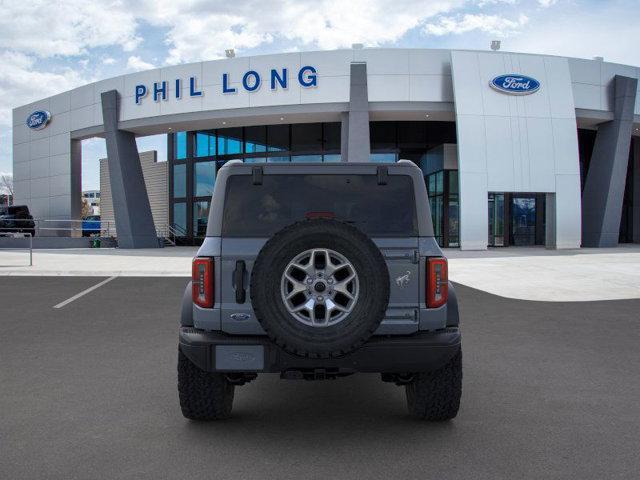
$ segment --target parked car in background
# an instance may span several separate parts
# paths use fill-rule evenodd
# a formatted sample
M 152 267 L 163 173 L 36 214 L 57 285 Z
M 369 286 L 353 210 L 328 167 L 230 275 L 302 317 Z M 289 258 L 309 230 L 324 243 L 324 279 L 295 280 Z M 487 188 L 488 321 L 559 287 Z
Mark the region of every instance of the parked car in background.
M 28 233 L 35 237 L 35 223 L 31 214 L 30 214 L 28 206 L 23 205 L 19 206 L 13 206 L 7 207 L 5 212 L 0 213 L 0 232 L 5 233 Z
M 85 217 L 82 221 L 82 233 L 83 237 L 87 237 L 93 235 L 100 235 L 101 231 L 101 219 L 100 215 L 92 215 Z

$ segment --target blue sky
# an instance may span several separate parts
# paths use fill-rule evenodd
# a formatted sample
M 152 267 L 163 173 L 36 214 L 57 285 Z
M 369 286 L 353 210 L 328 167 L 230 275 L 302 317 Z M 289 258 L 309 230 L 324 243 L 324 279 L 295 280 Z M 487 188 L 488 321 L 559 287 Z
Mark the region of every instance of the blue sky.
M 11 172 L 11 108 L 97 80 L 148 68 L 224 57 L 225 48 L 235 48 L 238 56 L 301 50 L 321 50 L 348 47 L 353 43 L 363 43 L 367 46 L 486 49 L 492 39 L 500 39 L 505 51 L 543 53 L 590 58 L 600 55 L 609 61 L 640 66 L 640 11 L 637 0 L 604 1 L 582 0 L 300 0 L 293 1 L 143 0 L 132 2 L 113 0 L 28 1 L 0 0 L 0 168 L 0 172 Z M 96 188 L 98 184 L 98 159 L 105 156 L 103 140 L 89 140 L 83 146 L 83 188 Z M 166 139 L 154 137 L 139 140 L 140 149 L 159 149 L 159 158 L 166 158 Z

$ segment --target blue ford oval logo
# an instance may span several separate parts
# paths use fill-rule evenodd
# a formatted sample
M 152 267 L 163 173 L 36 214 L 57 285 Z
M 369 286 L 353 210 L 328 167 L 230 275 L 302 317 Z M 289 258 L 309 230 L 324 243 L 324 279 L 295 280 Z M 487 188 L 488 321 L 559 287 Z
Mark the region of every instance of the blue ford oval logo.
M 29 115 L 26 121 L 26 125 L 31 129 L 38 130 L 45 128 L 49 122 L 51 118 L 50 112 L 43 110 L 38 110 Z
M 501 75 L 496 77 L 491 80 L 490 85 L 492 88 L 503 93 L 515 95 L 526 95 L 534 93 L 540 89 L 540 82 L 534 78 L 518 74 L 507 74 L 505 75 Z

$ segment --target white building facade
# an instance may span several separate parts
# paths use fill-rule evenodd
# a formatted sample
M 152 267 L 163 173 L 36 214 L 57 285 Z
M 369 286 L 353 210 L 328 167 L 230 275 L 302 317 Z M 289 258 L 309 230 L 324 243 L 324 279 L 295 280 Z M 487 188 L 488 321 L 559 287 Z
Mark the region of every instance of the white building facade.
M 482 51 L 411 49 L 356 49 L 348 50 L 290 53 L 199 62 L 134 73 L 96 82 L 13 110 L 13 139 L 15 204 L 28 204 L 35 218 L 78 219 L 80 211 L 81 140 L 99 135 L 106 138 L 111 171 L 113 196 L 133 191 L 144 194 L 144 180 L 134 180 L 140 168 L 132 137 L 163 133 L 169 134 L 169 219 L 193 239 L 199 237 L 216 168 L 233 157 L 249 161 L 393 161 L 404 157 L 414 161 L 424 170 L 440 244 L 468 249 L 484 249 L 488 246 L 542 244 L 555 248 L 614 245 L 618 240 L 640 242 L 639 130 L 640 122 L 639 68 L 600 61 L 551 56 Z M 134 220 L 150 217 L 145 208 L 124 204 L 118 231 L 144 237 Z

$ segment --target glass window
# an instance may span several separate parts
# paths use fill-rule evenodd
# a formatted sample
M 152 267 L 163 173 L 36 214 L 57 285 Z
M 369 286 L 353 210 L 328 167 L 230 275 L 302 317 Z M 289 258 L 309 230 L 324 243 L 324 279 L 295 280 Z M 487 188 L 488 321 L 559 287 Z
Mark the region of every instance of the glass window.
M 371 162 L 380 163 L 393 163 L 396 161 L 396 157 L 397 157 L 396 153 L 374 153 L 370 155 L 370 158 Z
M 275 157 L 267 157 L 267 162 L 272 163 L 279 163 L 288 162 L 290 161 L 290 157 L 288 156 L 277 156 Z
M 208 196 L 212 195 L 215 181 L 216 167 L 215 161 L 208 161 L 206 162 L 198 162 L 194 163 L 194 196 Z
M 459 247 L 459 205 L 458 201 L 457 196 L 449 199 L 448 214 L 448 221 L 449 247 Z
M 442 228 L 443 206 L 443 197 L 441 196 L 430 197 L 431 212 L 433 219 L 434 235 L 439 238 L 439 242 L 443 241 L 442 240 Z
M 266 152 L 266 146 L 267 144 L 266 139 L 267 133 L 266 126 L 253 126 L 249 127 L 245 127 L 245 153 L 255 153 Z
M 326 154 L 322 157 L 324 158 L 324 162 L 341 162 L 341 155 L 339 154 Z
M 325 123 L 323 126 L 324 142 L 323 140 L 324 151 L 331 151 L 333 150 L 340 151 L 341 147 L 341 123 L 336 122 L 334 123 Z
M 236 128 L 218 129 L 218 155 L 223 155 L 238 154 L 242 153 L 242 127 Z
M 206 132 L 196 132 L 195 137 L 195 157 L 201 157 L 213 156 L 216 154 L 215 149 L 215 133 L 211 131 Z
M 428 195 L 432 196 L 436 194 L 435 183 L 435 174 L 432 174 L 427 177 L 427 185 Z
M 322 162 L 322 155 L 318 154 L 319 155 L 295 155 L 291 157 L 291 161 L 294 162 L 309 162 L 307 163 L 316 162 Z
M 186 164 L 182 163 L 183 164 L 177 164 L 173 166 L 173 197 L 175 198 L 186 197 Z
M 444 171 L 440 171 L 435 174 L 436 182 L 436 186 L 435 184 L 436 190 L 436 194 L 442 194 L 443 192 L 443 183 Z
M 261 185 L 253 185 L 251 175 L 239 175 L 230 177 L 227 187 L 223 228 L 224 235 L 232 236 L 267 237 L 298 220 L 304 220 L 310 212 L 330 212 L 336 219 L 350 223 L 372 236 L 417 236 L 417 226 L 413 188 L 410 175 L 390 175 L 386 185 L 378 185 L 377 175 L 336 175 L 326 174 L 294 175 L 265 175 Z
M 187 158 L 187 132 L 176 132 L 174 139 L 174 158 L 178 160 Z
M 318 123 L 310 123 L 308 124 L 293 124 L 291 127 L 291 151 L 321 151 L 322 147 L 322 124 Z
M 202 237 L 206 236 L 206 231 L 208 219 L 209 212 L 210 202 L 206 201 L 199 201 L 193 203 L 193 235 L 196 237 Z
M 267 133 L 268 149 L 270 152 L 279 151 L 285 151 L 289 150 L 289 125 L 268 125 L 267 128 Z
M 449 190 L 450 194 L 458 194 L 458 171 L 456 170 L 450 170 L 449 173 Z
M 426 148 L 426 142 L 427 122 L 414 122 L 409 121 L 405 122 L 398 122 L 398 146 L 401 148 Z
M 244 159 L 244 163 L 261 163 L 266 162 L 266 158 L 264 157 L 250 157 Z
M 371 122 L 370 127 L 371 147 L 373 150 L 378 149 L 393 149 L 397 148 L 396 133 L 396 122 Z
M 186 202 L 177 202 L 173 204 L 173 223 L 177 228 L 180 231 L 186 235 L 187 231 L 187 221 L 186 219 L 187 215 Z

